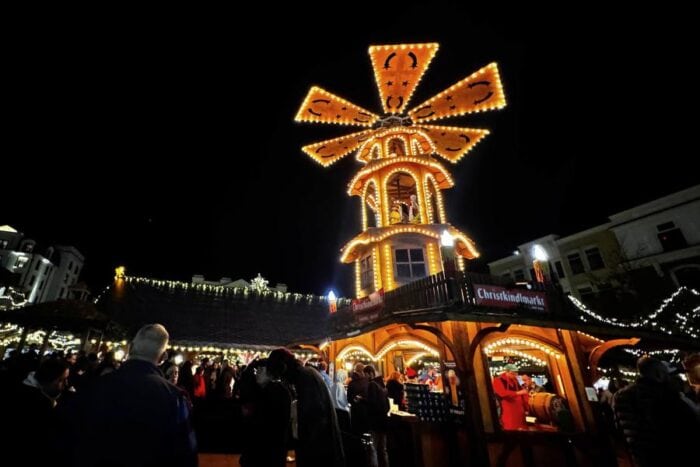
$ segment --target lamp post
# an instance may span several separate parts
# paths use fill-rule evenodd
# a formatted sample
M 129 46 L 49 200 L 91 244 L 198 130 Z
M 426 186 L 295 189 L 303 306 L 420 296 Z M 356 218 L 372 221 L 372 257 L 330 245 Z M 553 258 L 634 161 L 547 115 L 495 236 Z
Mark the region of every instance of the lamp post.
M 328 300 L 330 313 L 335 313 L 337 310 L 337 298 L 335 293 L 331 290 L 328 294 L 327 298 Z
M 448 230 L 444 230 L 440 237 L 441 248 L 440 249 L 442 260 L 443 271 L 447 277 L 452 277 L 455 275 L 456 267 L 456 261 L 454 245 L 455 243 L 454 237 Z
M 548 255 L 545 249 L 540 245 L 534 245 L 532 249 L 533 263 L 533 268 L 535 272 L 535 280 L 539 283 L 544 284 L 547 278 L 549 272 L 548 261 Z

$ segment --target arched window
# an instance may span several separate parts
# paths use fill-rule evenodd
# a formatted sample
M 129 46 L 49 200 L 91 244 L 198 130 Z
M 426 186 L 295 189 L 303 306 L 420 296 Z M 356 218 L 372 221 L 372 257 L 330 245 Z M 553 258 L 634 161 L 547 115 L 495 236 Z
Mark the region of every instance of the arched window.
M 404 172 L 397 172 L 390 177 L 387 181 L 386 189 L 388 195 L 390 215 L 389 224 L 414 224 L 423 223 L 420 217 L 420 213 L 419 200 L 417 195 L 416 182 L 411 174 Z
M 485 355 L 492 385 L 493 394 L 501 429 L 506 430 L 531 429 L 549 431 L 556 429 L 563 431 L 575 431 L 575 425 L 570 406 L 576 396 L 567 393 L 564 383 L 568 371 L 564 356 L 558 349 L 537 339 L 515 335 L 504 335 L 482 346 Z
M 403 139 L 399 138 L 393 138 L 387 143 L 388 153 L 387 157 L 402 157 L 407 155 L 407 149 Z
M 365 195 L 362 209 L 363 209 L 365 213 L 364 218 L 366 222 L 365 228 L 376 227 L 381 226 L 380 215 L 380 202 L 377 188 L 374 182 L 370 181 L 365 192 Z

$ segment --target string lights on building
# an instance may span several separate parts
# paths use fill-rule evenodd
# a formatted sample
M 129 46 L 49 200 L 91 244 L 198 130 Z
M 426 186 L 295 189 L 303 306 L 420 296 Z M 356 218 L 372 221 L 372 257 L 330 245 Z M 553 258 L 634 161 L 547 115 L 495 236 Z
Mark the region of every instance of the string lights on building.
M 570 295 L 568 297 L 575 306 L 586 315 L 598 321 L 611 325 L 624 328 L 644 328 L 665 333 L 669 335 L 678 335 L 685 334 L 696 339 L 698 338 L 698 330 L 691 323 L 697 321 L 700 307 L 696 307 L 685 314 L 675 313 L 672 322 L 674 328 L 668 327 L 660 322 L 660 320 L 665 311 L 683 291 L 690 293 L 695 296 L 700 296 L 697 290 L 681 287 L 663 302 L 658 308 L 647 316 L 636 321 L 624 322 L 615 318 L 607 318 L 591 310 L 577 298 Z M 585 316 L 579 316 L 583 322 L 587 321 Z

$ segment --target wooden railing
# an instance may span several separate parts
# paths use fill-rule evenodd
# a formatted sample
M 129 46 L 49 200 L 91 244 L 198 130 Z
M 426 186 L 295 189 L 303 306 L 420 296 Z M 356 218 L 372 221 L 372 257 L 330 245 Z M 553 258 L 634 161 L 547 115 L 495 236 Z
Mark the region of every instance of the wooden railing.
M 518 284 L 499 277 L 483 274 L 456 271 L 451 275 L 447 275 L 443 272 L 417 280 L 388 292 L 384 296 L 384 306 L 372 321 L 378 321 L 398 316 L 419 315 L 447 311 L 462 313 L 497 315 L 501 314 L 524 315 L 532 314 L 542 318 L 542 313 L 531 310 L 526 307 L 502 308 L 478 305 L 474 293 L 474 284 L 489 285 L 503 287 L 512 291 L 520 289 L 545 293 L 547 301 L 546 316 L 565 321 L 576 319 L 576 314 L 571 312 L 562 292 L 555 285 L 538 283 Z M 350 307 L 340 307 L 341 315 L 351 315 Z M 346 317 L 352 322 L 351 316 Z

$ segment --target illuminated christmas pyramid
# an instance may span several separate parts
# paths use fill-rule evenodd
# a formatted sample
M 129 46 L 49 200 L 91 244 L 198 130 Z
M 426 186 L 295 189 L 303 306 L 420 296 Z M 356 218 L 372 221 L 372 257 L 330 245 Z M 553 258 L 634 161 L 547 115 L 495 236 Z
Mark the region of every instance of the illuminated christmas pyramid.
M 382 289 L 388 291 L 422 277 L 440 272 L 443 267 L 440 254 L 440 240 L 446 230 L 454 241 L 459 267 L 463 269 L 463 258 L 472 259 L 478 256 L 474 243 L 464 234 L 449 224 L 446 217 L 441 191 L 453 186 L 454 182 L 439 157 L 455 164 L 488 134 L 489 130 L 431 125 L 426 122 L 472 113 L 503 108 L 506 103 L 496 63 L 490 64 L 408 111 L 410 98 L 438 49 L 437 43 L 370 46 L 369 51 L 384 112 L 383 116 L 377 115 L 318 87 L 311 88 L 296 116 L 295 121 L 367 127 L 361 131 L 302 147 L 305 153 L 324 166 L 329 166 L 352 152 L 363 166 L 349 183 L 348 194 L 359 196 L 362 201 L 362 232 L 342 247 L 341 262 L 355 264 L 357 297 Z

